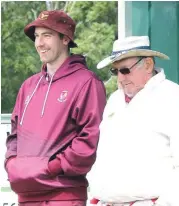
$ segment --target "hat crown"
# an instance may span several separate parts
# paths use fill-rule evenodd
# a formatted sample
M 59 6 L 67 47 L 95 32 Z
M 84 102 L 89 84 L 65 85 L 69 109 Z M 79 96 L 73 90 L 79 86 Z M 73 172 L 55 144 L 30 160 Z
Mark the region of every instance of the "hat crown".
M 24 31 L 26 35 L 34 41 L 35 41 L 34 33 L 35 27 L 43 27 L 54 30 L 55 31 L 62 34 L 66 35 L 71 40 L 69 44 L 71 48 L 77 46 L 75 42 L 74 44 L 74 36 L 76 25 L 75 21 L 66 13 L 62 10 L 53 10 L 49 11 L 42 11 L 39 15 L 37 19 L 36 19 L 25 27 Z
M 114 41 L 113 48 L 113 52 L 117 52 L 129 50 L 135 49 L 137 48 L 148 47 L 150 46 L 150 42 L 148 36 L 130 36 L 123 39 L 120 39 L 119 41 L 119 39 Z
M 114 41 L 113 48 L 111 55 L 107 57 L 101 61 L 97 64 L 97 68 L 100 69 L 112 64 L 113 63 L 116 61 L 120 61 L 127 58 L 134 57 L 142 57 L 140 56 L 149 57 L 158 57 L 164 59 L 169 60 L 169 57 L 166 55 L 160 52 L 152 50 L 150 47 L 150 43 L 149 38 L 148 36 L 128 36 L 130 37 L 126 37 L 123 39 L 119 39 Z
M 39 14 L 38 19 L 46 21 L 51 21 L 51 23 L 59 23 L 68 24 L 70 25 L 75 29 L 76 24 L 74 20 L 66 13 L 62 10 L 52 10 L 50 11 L 43 11 Z

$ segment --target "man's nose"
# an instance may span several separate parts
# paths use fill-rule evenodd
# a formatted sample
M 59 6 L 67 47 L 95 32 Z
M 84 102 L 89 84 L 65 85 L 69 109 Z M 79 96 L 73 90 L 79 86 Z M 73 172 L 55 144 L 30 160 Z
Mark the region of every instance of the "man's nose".
M 37 47 L 45 45 L 44 44 L 44 42 L 43 37 L 36 37 L 35 42 L 35 44 Z
M 120 72 L 118 72 L 118 79 L 120 82 L 126 80 L 126 76 L 128 75 L 125 75 Z

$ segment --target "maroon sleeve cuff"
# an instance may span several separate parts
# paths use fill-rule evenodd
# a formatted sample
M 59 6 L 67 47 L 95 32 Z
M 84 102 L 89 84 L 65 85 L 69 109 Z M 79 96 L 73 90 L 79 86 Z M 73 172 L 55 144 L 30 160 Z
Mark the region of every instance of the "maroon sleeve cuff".
M 13 156 L 5 160 L 4 165 L 5 170 L 7 171 L 7 164 L 13 159 L 17 157 L 15 156 Z
M 64 173 L 63 172 L 62 168 L 61 167 L 61 161 L 59 159 L 55 158 L 55 159 L 49 162 L 48 165 L 49 172 L 53 175 L 56 175 Z

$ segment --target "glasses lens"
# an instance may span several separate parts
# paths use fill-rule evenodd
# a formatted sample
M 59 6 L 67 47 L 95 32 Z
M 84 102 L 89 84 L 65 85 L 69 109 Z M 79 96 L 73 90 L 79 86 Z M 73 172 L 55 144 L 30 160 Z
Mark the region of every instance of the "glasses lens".
M 111 74 L 116 76 L 117 74 L 118 76 L 118 70 L 113 68 L 110 69 Z
M 124 75 L 129 74 L 130 73 L 130 69 L 128 68 L 123 68 L 119 70 L 120 73 Z
M 119 69 L 121 70 L 111 68 L 110 70 L 113 76 L 114 74 L 115 76 L 118 75 L 118 71 L 119 72 L 124 75 L 125 75 L 130 73 L 130 69 L 129 68 L 125 68 Z

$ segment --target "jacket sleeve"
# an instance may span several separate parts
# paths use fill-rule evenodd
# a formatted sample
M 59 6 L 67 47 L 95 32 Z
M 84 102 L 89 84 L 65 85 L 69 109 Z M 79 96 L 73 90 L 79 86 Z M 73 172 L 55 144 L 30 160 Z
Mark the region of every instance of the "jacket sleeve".
M 17 154 L 17 131 L 18 113 L 18 109 L 20 93 L 21 89 L 20 90 L 17 97 L 15 106 L 14 107 L 11 118 L 11 134 L 7 137 L 6 144 L 7 150 L 5 156 L 5 167 L 6 169 L 6 165 L 8 161 L 8 160 L 16 156 Z
M 179 89 L 178 87 L 178 91 L 173 92 L 175 93 L 174 97 L 170 106 L 168 106 L 168 110 L 165 110 L 165 117 L 167 117 L 167 123 L 166 127 L 168 132 L 168 136 L 170 140 L 170 146 L 172 166 L 171 172 L 166 179 L 162 186 L 163 190 L 157 201 L 155 205 L 158 206 L 179 206 L 179 126 L 178 118 L 179 116 Z
M 102 119 L 103 112 L 106 102 L 106 96 L 105 89 L 103 83 L 94 77 L 87 81 L 79 93 L 72 113 L 72 117 L 75 121 L 79 129 L 78 136 L 73 140 L 71 145 L 67 147 L 64 151 L 56 156 L 56 158 L 49 163 L 49 169 L 53 174 L 62 172 L 67 175 L 75 176 L 82 175 L 86 175 L 90 170 L 96 158 L 96 152 L 99 139 L 99 125 Z

